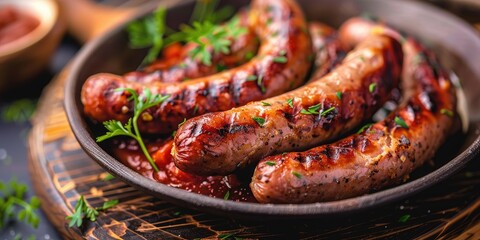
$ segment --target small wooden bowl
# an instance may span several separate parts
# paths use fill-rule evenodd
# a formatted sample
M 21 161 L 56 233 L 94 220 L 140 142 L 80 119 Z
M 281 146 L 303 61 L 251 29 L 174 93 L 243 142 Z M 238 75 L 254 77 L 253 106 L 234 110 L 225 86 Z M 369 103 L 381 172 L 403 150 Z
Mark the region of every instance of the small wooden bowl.
M 95 137 L 100 135 L 84 116 L 80 95 L 82 85 L 90 75 L 100 72 L 109 72 L 119 74 L 134 70 L 142 58 L 142 51 L 129 49 L 127 36 L 122 25 L 91 42 L 81 50 L 75 61 L 69 74 L 65 91 L 65 105 L 68 119 L 75 136 L 86 153 L 108 171 L 129 184 L 148 193 L 176 204 L 201 211 L 229 216 L 259 220 L 331 217 L 343 216 L 374 208 L 393 201 L 398 201 L 421 191 L 448 178 L 476 156 L 480 150 L 480 96 L 478 89 L 480 82 L 480 35 L 467 23 L 448 13 L 429 5 L 420 2 L 406 1 L 360 0 L 320 0 L 316 1 L 298 0 L 309 20 L 319 20 L 336 27 L 349 18 L 367 12 L 384 20 L 395 27 L 419 38 L 435 51 L 445 67 L 454 71 L 460 79 L 465 93 L 460 92 L 460 99 L 462 114 L 469 128 L 448 140 L 439 150 L 435 159 L 435 166 L 425 166 L 415 171 L 410 180 L 404 184 L 373 193 L 343 200 L 308 204 L 260 204 L 229 201 L 209 197 L 166 186 L 146 178 L 127 167 L 108 154 L 108 149 L 104 149 L 95 142 Z M 171 26 L 187 21 L 192 7 L 191 1 L 187 1 L 169 8 L 167 19 Z M 233 5 L 246 4 L 246 1 L 231 0 L 227 3 Z M 146 14 L 153 9 L 148 9 L 142 14 Z
M 19 85 L 30 79 L 48 64 L 49 60 L 60 40 L 63 32 L 63 28 L 61 24 L 58 20 L 59 16 L 59 9 L 55 0 L 1 0 L 0 6 L 12 6 L 21 11 L 31 15 L 39 20 L 39 25 L 29 33 L 13 41 L 0 46 L 0 92 L 4 91 L 11 87 Z

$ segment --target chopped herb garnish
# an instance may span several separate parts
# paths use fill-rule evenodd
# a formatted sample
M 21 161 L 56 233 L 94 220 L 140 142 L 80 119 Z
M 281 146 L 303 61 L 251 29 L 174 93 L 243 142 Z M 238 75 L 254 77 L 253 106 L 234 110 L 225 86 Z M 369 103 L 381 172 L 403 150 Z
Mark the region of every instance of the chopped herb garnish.
M 278 63 L 285 63 L 289 60 L 284 56 L 278 56 L 273 58 L 273 62 Z
M 270 161 L 266 161 L 265 164 L 269 166 L 274 166 L 277 164 L 274 162 Z
M 273 32 L 271 36 L 274 37 L 278 36 L 280 34 L 278 33 L 280 32 L 277 31 Z
M 216 70 L 219 72 L 221 72 L 227 69 L 227 67 L 225 65 L 221 64 L 217 64 L 216 66 Z
M 269 18 L 268 20 L 267 18 L 266 24 L 269 25 L 273 22 L 273 19 Z
M 260 87 L 262 92 L 265 93 L 266 89 L 263 85 L 263 76 L 261 75 L 259 76 L 255 75 L 251 75 L 246 78 L 246 81 L 256 81 L 256 84 Z
M 271 106 L 271 104 L 267 102 L 261 101 L 263 102 L 261 102 L 263 106 Z
M 320 109 L 321 105 L 320 103 L 309 107 L 307 110 L 303 109 L 302 109 L 300 113 L 308 115 L 319 114 L 318 110 Z
M 260 126 L 263 126 L 265 122 L 265 119 L 261 117 L 252 117 L 253 120 L 257 122 Z
M 39 224 L 40 219 L 36 212 L 40 205 L 40 200 L 35 196 L 31 197 L 29 202 L 25 200 L 25 195 L 28 189 L 26 185 L 18 182 L 14 178 L 7 183 L 0 180 L 0 229 L 6 225 L 10 221 L 8 220 L 15 216 L 20 221 L 24 221 L 32 226 L 32 227 L 37 228 Z
M 292 108 L 293 108 L 293 98 L 290 98 L 286 100 L 287 104 Z
M 224 240 L 228 239 L 232 237 L 237 233 L 226 233 L 218 235 L 218 239 L 223 240 Z
M 178 128 L 179 128 L 186 122 L 186 118 L 184 118 L 184 119 L 179 125 L 178 123 Z
M 405 121 L 400 117 L 396 116 L 394 120 L 396 125 L 397 125 L 401 127 L 409 129 L 407 128 L 409 128 Z
M 278 55 L 285 56 L 287 52 L 285 51 L 287 50 L 280 50 L 279 53 L 280 54 Z
M 453 117 L 453 115 L 454 115 L 452 111 L 444 108 L 443 107 L 440 111 L 440 113 L 445 115 L 449 117 Z
M 322 113 L 321 111 L 320 116 L 324 116 L 333 111 L 337 108 L 334 107 L 330 107 L 330 108 L 326 110 L 322 110 Z
M 113 174 L 107 173 L 106 173 L 102 180 L 104 181 L 108 181 L 116 178 L 114 177 L 116 176 L 111 175 Z
M 342 94 L 343 96 L 342 92 L 338 91 L 336 94 L 337 98 L 341 100 L 342 98 Z
M 247 52 L 245 55 L 245 59 L 248 61 L 252 59 L 254 57 L 254 53 L 252 52 Z
M 224 196 L 224 200 L 228 200 L 230 196 L 230 191 L 227 191 Z
M 195 105 L 193 112 L 194 116 L 198 111 L 199 107 L 198 105 Z
M 255 75 L 250 75 L 245 79 L 248 81 L 255 81 L 259 78 Z
M 302 178 L 302 175 L 300 173 L 293 171 L 292 170 L 292 174 L 296 177 L 300 179 Z
M 365 62 L 365 58 L 362 54 L 359 58 L 362 62 Z
M 119 120 L 111 120 L 103 122 L 104 127 L 108 130 L 104 135 L 97 137 L 96 141 L 101 142 L 116 136 L 127 136 L 135 139 L 138 143 L 142 151 L 153 168 L 156 172 L 160 171 L 153 160 L 144 143 L 138 127 L 138 119 L 142 114 L 146 110 L 163 102 L 170 96 L 168 95 L 164 96 L 160 95 L 152 95 L 151 91 L 147 88 L 144 89 L 141 98 L 135 90 L 128 88 L 119 88 L 114 91 L 126 91 L 132 95 L 129 99 L 134 101 L 134 116 L 128 120 L 128 121 L 124 126 Z
M 401 216 L 398 221 L 399 222 L 404 223 L 408 221 L 410 219 L 411 215 L 407 214 L 402 216 Z
M 179 64 L 178 67 L 182 69 L 185 69 L 187 66 L 187 64 L 183 62 Z
M 178 216 L 181 215 L 181 212 L 178 211 L 173 213 L 174 216 Z
M 371 83 L 369 86 L 369 92 L 372 93 L 375 91 L 377 84 L 375 83 Z
M 69 227 L 77 226 L 78 227 L 82 226 L 83 222 L 83 219 L 86 218 L 93 222 L 96 221 L 97 218 L 99 214 L 99 211 L 103 211 L 111 208 L 117 205 L 119 201 L 117 200 L 112 200 L 105 202 L 104 203 L 102 207 L 92 208 L 94 207 L 89 206 L 88 202 L 85 199 L 83 195 L 81 195 L 79 200 L 77 202 L 74 213 L 66 218 L 69 222 Z
M 257 80 L 257 85 L 260 86 L 262 93 L 265 93 L 266 91 L 266 89 L 264 85 L 263 84 L 263 77 L 264 76 L 260 75 Z
M 363 126 L 358 130 L 357 134 L 362 133 L 363 132 L 371 126 L 374 124 L 372 123 L 368 123 L 370 124 L 367 124 Z

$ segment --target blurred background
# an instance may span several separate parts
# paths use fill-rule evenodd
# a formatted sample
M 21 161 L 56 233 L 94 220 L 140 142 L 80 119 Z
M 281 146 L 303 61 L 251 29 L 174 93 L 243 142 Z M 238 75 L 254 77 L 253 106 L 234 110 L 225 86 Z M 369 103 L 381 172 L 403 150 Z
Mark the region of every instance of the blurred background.
M 56 75 L 62 71 L 84 44 L 133 14 L 140 8 L 162 0 L 9 0 L 0 0 L 0 180 L 4 182 L 14 178 L 28 186 L 27 196 L 32 196 L 31 182 L 35 180 L 35 175 L 30 175 L 27 170 L 27 152 L 26 148 L 27 134 L 31 127 L 30 118 L 34 114 L 37 102 L 44 88 Z M 0 239 L 26 239 L 30 236 L 36 236 L 36 239 L 59 239 L 59 236 L 41 212 L 39 229 L 34 229 L 25 223 L 19 222 L 10 222 L 0 230 Z M 431 4 L 443 8 L 464 19 L 480 30 L 480 0 L 423 0 Z

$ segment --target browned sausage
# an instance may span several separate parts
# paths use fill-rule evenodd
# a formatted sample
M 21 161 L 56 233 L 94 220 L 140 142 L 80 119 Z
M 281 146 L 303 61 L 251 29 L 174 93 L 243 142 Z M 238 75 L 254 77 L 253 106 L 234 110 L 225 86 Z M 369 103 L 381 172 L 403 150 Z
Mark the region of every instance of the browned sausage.
M 153 94 L 170 95 L 170 98 L 159 106 L 153 107 L 144 112 L 143 117 L 139 122 L 140 131 L 147 133 L 168 133 L 174 130 L 184 119 L 210 112 L 227 110 L 254 101 L 277 95 L 297 87 L 303 83 L 310 66 L 308 55 L 311 50 L 311 44 L 304 16 L 298 5 L 292 0 L 254 0 L 251 5 L 249 21 L 262 42 L 258 54 L 251 61 L 238 67 L 217 74 L 183 83 L 175 83 L 169 84 L 157 82 L 146 84 L 130 82 L 119 76 L 107 74 L 100 74 L 92 76 L 86 81 L 82 89 L 82 100 L 85 114 L 92 119 L 100 122 L 113 119 L 125 122 L 131 117 L 133 112 L 132 105 L 127 92 L 114 92 L 118 88 L 132 88 L 140 94 L 144 88 L 149 88 Z
M 258 40 L 252 28 L 248 27 L 248 12 L 244 10 L 237 14 L 238 21 L 238 25 L 247 29 L 246 33 L 241 35 L 235 39 L 231 39 L 230 51 L 229 54 L 219 53 L 213 54 L 213 50 L 209 50 L 212 54 L 212 64 L 208 65 L 203 64 L 200 60 L 192 58 L 189 53 L 198 45 L 195 43 L 188 43 L 182 47 L 180 44 L 174 44 L 166 47 L 163 51 L 163 57 L 142 69 L 137 71 L 130 72 L 124 75 L 127 81 L 133 81 L 145 83 L 156 81 L 167 82 L 180 82 L 191 79 L 207 76 L 218 72 L 224 69 L 229 69 L 240 65 L 246 62 L 255 55 L 258 48 Z
M 314 70 L 315 70 L 311 77 L 309 81 L 313 81 L 320 78 L 324 76 L 329 72 L 341 62 L 345 56 L 347 51 L 341 44 L 337 35 L 337 31 L 331 27 L 327 25 L 320 22 L 310 22 L 308 26 L 312 41 L 313 48 L 313 52 L 315 55 L 313 66 Z
M 369 127 L 362 132 L 343 139 L 337 142 L 317 147 L 304 152 L 295 152 L 265 158 L 258 165 L 252 178 L 251 187 L 254 195 L 259 202 L 268 203 L 307 203 L 342 199 L 359 195 L 378 190 L 386 186 L 402 182 L 407 179 L 409 174 L 416 168 L 433 157 L 436 151 L 444 141 L 453 123 L 453 115 L 455 111 L 456 101 L 453 87 L 446 74 L 440 68 L 434 56 L 410 38 L 406 44 L 412 49 L 409 53 L 415 56 L 407 56 L 408 62 L 405 67 L 412 69 L 406 81 L 413 83 L 413 92 L 406 102 L 384 120 Z M 402 120 L 407 126 L 402 126 Z
M 390 91 L 396 86 L 401 70 L 403 57 L 400 44 L 392 38 L 384 36 L 374 36 L 358 46 L 354 51 L 349 53 L 343 62 L 326 76 L 289 93 L 222 112 L 206 114 L 189 120 L 179 128 L 175 137 L 175 144 L 172 152 L 176 165 L 182 170 L 198 174 L 227 174 L 242 166 L 255 162 L 268 155 L 281 152 L 307 149 L 346 133 L 371 116 L 388 98 Z

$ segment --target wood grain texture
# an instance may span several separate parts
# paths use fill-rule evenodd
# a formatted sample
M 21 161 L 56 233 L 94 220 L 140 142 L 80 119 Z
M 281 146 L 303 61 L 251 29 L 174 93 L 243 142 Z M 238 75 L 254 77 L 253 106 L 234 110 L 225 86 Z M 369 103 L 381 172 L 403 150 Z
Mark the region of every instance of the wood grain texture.
M 102 180 L 107 173 L 83 152 L 71 131 L 63 109 L 63 89 L 67 67 L 50 85 L 43 93 L 37 113 L 33 120 L 33 128 L 29 136 L 29 168 L 36 192 L 42 200 L 42 209 L 64 238 L 71 239 L 213 239 L 230 235 L 227 239 L 241 238 L 246 239 L 414 239 L 435 239 L 477 239 L 480 235 L 480 166 L 476 161 L 472 161 L 467 168 L 450 179 L 404 201 L 388 205 L 347 218 L 340 218 L 298 221 L 257 222 L 228 219 L 182 208 L 142 193 L 117 179 L 106 181 Z M 105 200 L 119 199 L 120 204 L 105 213 L 101 213 L 96 222 L 86 222 L 82 228 L 69 228 L 65 217 L 70 215 L 80 195 L 84 196 L 93 207 L 100 206 Z M 406 222 L 399 222 L 400 217 L 410 215 Z

